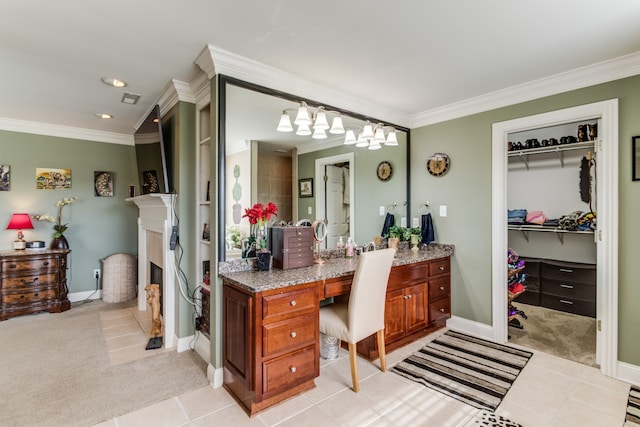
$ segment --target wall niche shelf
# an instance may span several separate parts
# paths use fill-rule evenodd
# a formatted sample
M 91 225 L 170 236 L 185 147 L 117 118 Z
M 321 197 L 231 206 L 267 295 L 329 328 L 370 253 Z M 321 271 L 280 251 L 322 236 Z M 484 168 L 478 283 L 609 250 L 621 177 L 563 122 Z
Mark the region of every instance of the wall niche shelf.
M 592 231 L 576 231 L 566 230 L 554 227 L 549 227 L 530 225 L 508 225 L 508 230 L 518 231 L 522 232 L 523 236 L 528 243 L 529 241 L 529 232 L 548 232 L 555 233 L 561 243 L 564 244 L 564 234 L 585 234 L 592 235 L 596 234 Z
M 569 151 L 591 149 L 595 148 L 596 141 L 588 141 L 584 142 L 579 142 L 575 143 L 544 147 L 509 151 L 507 156 L 521 159 L 528 171 L 529 167 L 529 155 L 538 155 L 542 154 L 555 153 L 560 161 L 561 167 L 564 167 L 564 152 Z

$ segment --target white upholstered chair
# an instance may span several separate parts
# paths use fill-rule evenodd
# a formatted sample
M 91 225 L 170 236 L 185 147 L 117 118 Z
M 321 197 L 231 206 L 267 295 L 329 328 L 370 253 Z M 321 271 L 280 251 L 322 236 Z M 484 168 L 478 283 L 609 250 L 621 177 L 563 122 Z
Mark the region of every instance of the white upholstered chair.
M 385 249 L 363 253 L 360 257 L 359 263 L 352 284 L 348 302 L 336 302 L 320 309 L 320 332 L 337 338 L 348 343 L 353 387 L 354 392 L 359 392 L 356 358 L 356 343 L 376 332 L 381 367 L 382 371 L 386 371 L 386 363 L 384 337 L 384 320 L 385 300 L 387 284 L 396 249 Z

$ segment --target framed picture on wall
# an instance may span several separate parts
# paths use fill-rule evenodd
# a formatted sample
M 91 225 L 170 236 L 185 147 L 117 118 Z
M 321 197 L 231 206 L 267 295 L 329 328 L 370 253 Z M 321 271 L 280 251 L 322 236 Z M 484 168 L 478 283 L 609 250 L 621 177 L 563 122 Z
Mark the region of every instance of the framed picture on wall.
M 0 191 L 9 191 L 10 189 L 10 166 L 8 165 L 1 164 L 0 167 Z
M 313 197 L 313 178 L 307 178 L 303 179 L 299 179 L 299 197 L 302 198 Z
M 94 196 L 99 197 L 113 197 L 114 193 L 113 188 L 113 172 L 98 171 L 94 171 Z
M 71 188 L 71 169 L 41 168 L 36 168 L 36 189 L 50 190 L 69 189 Z
M 632 139 L 632 181 L 640 181 L 640 136 L 633 136 Z

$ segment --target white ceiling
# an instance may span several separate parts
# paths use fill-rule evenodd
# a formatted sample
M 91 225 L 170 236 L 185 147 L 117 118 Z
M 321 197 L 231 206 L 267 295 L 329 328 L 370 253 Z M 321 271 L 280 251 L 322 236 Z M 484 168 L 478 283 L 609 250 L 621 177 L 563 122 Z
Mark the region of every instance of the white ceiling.
M 539 0 L 535 1 L 493 0 L 407 0 L 392 2 L 380 0 L 327 0 L 315 3 L 292 0 L 115 0 L 99 2 L 79 0 L 31 1 L 3 0 L 0 33 L 0 117 L 4 122 L 20 120 L 130 135 L 171 79 L 190 82 L 200 70 L 193 62 L 207 44 L 232 52 L 372 103 L 397 110 L 410 117 L 479 96 L 640 51 L 640 2 L 633 0 Z M 100 77 L 117 77 L 130 83 L 125 89 L 110 88 L 100 82 Z M 142 96 L 136 106 L 119 103 L 125 90 Z M 113 120 L 101 120 L 94 116 L 98 112 L 112 113 Z

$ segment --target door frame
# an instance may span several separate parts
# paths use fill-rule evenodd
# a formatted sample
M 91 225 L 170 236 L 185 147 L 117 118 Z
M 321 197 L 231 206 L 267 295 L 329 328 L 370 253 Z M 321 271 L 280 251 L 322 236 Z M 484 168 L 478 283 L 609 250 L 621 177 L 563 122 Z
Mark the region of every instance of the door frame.
M 315 207 L 316 217 L 325 211 L 325 201 L 326 197 L 324 175 L 324 170 L 326 165 L 331 165 L 336 163 L 345 162 L 349 162 L 350 174 L 349 186 L 350 194 L 349 219 L 349 236 L 355 239 L 355 205 L 354 201 L 355 187 L 355 157 L 353 152 L 352 152 L 321 158 L 315 159 Z
M 597 228 L 595 237 L 597 244 L 597 280 L 596 313 L 597 326 L 596 337 L 596 362 L 600 364 L 601 373 L 617 378 L 618 339 L 618 162 L 618 99 L 603 101 L 492 124 L 492 133 L 492 316 L 492 332 L 494 341 L 505 344 L 508 340 L 507 299 L 507 273 L 505 265 L 508 248 L 507 209 L 507 180 L 508 162 L 507 151 L 508 137 L 510 133 L 582 120 L 599 119 L 601 124 L 595 149 L 596 153 L 598 171 L 596 179 L 597 197 Z

